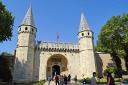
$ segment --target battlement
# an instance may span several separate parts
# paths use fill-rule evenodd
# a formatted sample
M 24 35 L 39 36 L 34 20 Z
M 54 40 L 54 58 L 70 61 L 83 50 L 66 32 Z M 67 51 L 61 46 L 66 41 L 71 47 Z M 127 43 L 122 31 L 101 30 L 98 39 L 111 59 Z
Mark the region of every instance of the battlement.
M 78 52 L 79 50 L 78 44 L 72 43 L 68 43 L 54 42 L 44 42 L 38 41 L 37 44 L 36 48 L 46 51 L 59 51 L 72 52 Z

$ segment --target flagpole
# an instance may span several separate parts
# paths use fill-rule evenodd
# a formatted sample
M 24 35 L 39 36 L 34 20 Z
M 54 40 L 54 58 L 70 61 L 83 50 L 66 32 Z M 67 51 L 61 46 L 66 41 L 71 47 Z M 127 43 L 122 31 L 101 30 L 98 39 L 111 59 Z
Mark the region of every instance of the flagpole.
M 58 44 L 59 42 L 59 33 L 57 31 L 57 37 L 56 35 L 57 41 Z
M 57 40 L 57 48 L 59 45 L 59 35 L 58 31 L 56 36 Z

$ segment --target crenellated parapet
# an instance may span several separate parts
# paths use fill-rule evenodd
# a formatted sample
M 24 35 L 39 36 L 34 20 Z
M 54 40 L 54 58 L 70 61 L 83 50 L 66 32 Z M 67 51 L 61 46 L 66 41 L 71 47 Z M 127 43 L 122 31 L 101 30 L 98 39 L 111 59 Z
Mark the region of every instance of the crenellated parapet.
M 28 31 L 19 31 L 18 34 L 25 33 L 31 34 L 35 35 L 35 32 L 27 30 Z
M 37 50 L 41 50 L 45 51 L 56 52 L 54 51 L 59 52 L 74 52 L 78 53 L 79 51 L 79 49 L 78 44 L 72 43 L 67 43 L 53 42 L 44 42 L 38 41 L 36 47 Z

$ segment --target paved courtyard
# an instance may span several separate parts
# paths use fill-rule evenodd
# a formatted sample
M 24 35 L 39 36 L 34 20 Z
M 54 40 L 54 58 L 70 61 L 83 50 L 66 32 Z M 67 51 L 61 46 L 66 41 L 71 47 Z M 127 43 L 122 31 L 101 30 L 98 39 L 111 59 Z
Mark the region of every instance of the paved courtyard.
M 0 85 L 35 85 L 35 84 L 31 84 L 33 83 L 29 84 L 10 84 L 4 83 L 0 83 Z M 71 82 L 71 83 L 67 85 L 82 85 L 84 84 Z M 49 84 L 51 85 L 55 85 L 55 82 L 53 81 Z M 118 85 L 128 85 L 128 84 L 115 84 Z M 48 85 L 48 82 L 47 82 L 43 85 Z M 107 85 L 105 84 L 96 84 L 99 85 Z M 38 85 L 42 85 L 44 84 L 40 84 Z M 87 84 L 85 85 L 89 85 L 91 84 Z M 37 85 L 38 84 L 36 84 L 36 85 Z
M 80 83 L 70 82 L 72 83 L 68 84 L 69 85 L 83 85 Z M 50 85 L 55 85 L 55 82 L 53 81 L 51 81 Z M 48 82 L 47 82 L 43 85 L 48 85 Z M 107 85 L 105 84 L 96 84 L 99 85 Z M 122 84 L 124 85 L 128 85 L 128 84 Z M 118 85 L 122 85 L 120 84 L 115 84 Z M 91 84 L 87 84 L 85 85 L 89 85 Z

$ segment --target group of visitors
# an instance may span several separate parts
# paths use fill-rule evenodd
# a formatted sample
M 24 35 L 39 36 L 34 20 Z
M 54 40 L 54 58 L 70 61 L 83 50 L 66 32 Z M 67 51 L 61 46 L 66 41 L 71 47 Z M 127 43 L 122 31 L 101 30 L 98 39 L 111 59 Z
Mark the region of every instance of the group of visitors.
M 68 85 L 68 82 L 69 84 L 71 80 L 71 76 L 70 73 L 67 77 L 64 73 L 64 75 L 55 75 L 52 79 L 50 75 L 48 78 L 48 82 L 49 81 L 48 85 L 50 85 L 51 80 L 54 80 L 55 81 L 55 85 Z M 107 85 L 115 85 L 113 75 L 112 77 L 111 73 L 107 72 Z M 97 85 L 96 80 L 96 72 L 93 72 L 93 75 L 91 79 L 91 85 Z M 82 82 L 83 85 L 86 85 L 86 79 L 84 78 Z M 77 76 L 76 77 L 75 75 L 74 80 L 77 84 Z
M 114 77 L 110 74 L 112 73 L 107 72 L 107 85 L 115 85 L 114 81 Z M 93 72 L 93 77 L 91 79 L 91 85 L 97 85 L 96 80 L 96 72 Z
M 107 72 L 107 85 L 115 85 L 114 81 L 114 77 L 112 77 L 111 73 Z M 96 78 L 96 72 L 93 72 L 93 75 L 91 79 L 91 85 L 97 85 Z M 82 82 L 83 85 L 86 85 L 86 79 L 84 78 Z
M 66 84 L 70 83 L 71 79 L 71 75 L 69 74 L 67 77 L 64 73 L 64 75 L 55 75 L 52 79 L 49 75 L 48 80 L 49 81 L 48 85 L 50 85 L 51 80 L 54 80 L 55 81 L 55 85 L 68 85 Z

